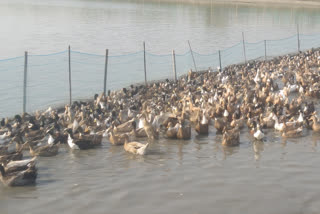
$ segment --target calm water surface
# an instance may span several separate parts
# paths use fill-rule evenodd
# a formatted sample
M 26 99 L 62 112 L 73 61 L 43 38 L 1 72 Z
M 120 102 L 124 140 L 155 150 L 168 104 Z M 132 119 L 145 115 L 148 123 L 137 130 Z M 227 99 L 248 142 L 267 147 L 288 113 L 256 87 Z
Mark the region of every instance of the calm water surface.
M 263 6 L 258 7 L 235 5 L 219 5 L 211 4 L 207 5 L 173 4 L 163 3 L 159 1 L 151 3 L 144 1 L 76 0 L 1 0 L 0 5 L 0 22 L 1 26 L 0 35 L 0 58 L 22 56 L 25 50 L 32 54 L 45 54 L 65 50 L 70 44 L 73 50 L 99 54 L 104 54 L 107 47 L 112 55 L 134 52 L 142 50 L 142 42 L 146 40 L 146 50 L 156 53 L 170 54 L 172 49 L 182 53 L 189 49 L 186 40 L 190 40 L 194 50 L 202 53 L 211 52 L 231 46 L 242 40 L 241 31 L 245 33 L 246 40 L 252 42 L 268 39 L 277 39 L 287 37 L 296 34 L 296 25 L 300 24 L 300 33 L 319 33 L 320 25 L 320 9 L 291 8 Z
M 309 132 L 304 133 L 307 137 L 284 141 L 276 132 L 269 132 L 263 142 L 255 142 L 244 129 L 241 138 L 241 147 L 227 148 L 221 146 L 221 136 L 216 136 L 213 127 L 209 136 L 199 137 L 194 132 L 192 140 L 186 142 L 180 141 L 171 141 L 163 139 L 154 143 L 149 154 L 143 157 L 138 157 L 127 153 L 120 147 L 112 146 L 108 143 L 94 150 L 70 152 L 65 146 L 61 149 L 59 155 L 54 158 L 38 158 L 39 176 L 36 187 L 8 188 L 0 187 L 0 199 L 1 213 L 137 213 L 286 213 L 317 213 L 320 206 L 320 188 L 318 184 L 319 172 L 317 168 L 320 161 L 318 144 L 320 137 Z
M 199 137 L 194 133 L 191 141 L 174 141 L 163 139 L 154 143 L 149 154 L 144 157 L 138 157 L 125 153 L 122 147 L 110 146 L 109 142 L 94 150 L 70 152 L 67 147 L 62 147 L 58 156 L 53 158 L 38 158 L 39 176 L 36 187 L 8 188 L 0 186 L 0 213 L 78 213 L 193 213 L 280 213 L 284 214 L 307 213 L 318 213 L 320 208 L 319 162 L 319 136 L 305 130 L 305 137 L 285 141 L 277 133 L 269 131 L 264 142 L 255 142 L 248 134 L 247 129 L 242 132 L 240 147 L 228 148 L 221 147 L 221 138 L 212 127 L 209 136 Z M 148 50 L 155 53 L 169 53 L 173 48 L 180 52 L 188 50 L 186 40 L 190 40 L 195 50 L 202 52 L 210 52 L 230 46 L 241 40 L 241 32 L 244 30 L 247 40 L 254 42 L 264 39 L 276 39 L 289 36 L 296 33 L 296 26 L 299 22 L 301 33 L 317 33 L 320 26 L 320 9 L 264 7 L 252 7 L 236 5 L 197 5 L 136 2 L 132 1 L 92 1 L 68 0 L 60 1 L 14 0 L 0 2 L 0 58 L 20 56 L 26 50 L 33 54 L 44 54 L 64 50 L 69 44 L 76 50 L 104 55 L 104 49 L 109 48 L 111 53 L 122 54 L 141 50 L 142 41 L 146 41 Z

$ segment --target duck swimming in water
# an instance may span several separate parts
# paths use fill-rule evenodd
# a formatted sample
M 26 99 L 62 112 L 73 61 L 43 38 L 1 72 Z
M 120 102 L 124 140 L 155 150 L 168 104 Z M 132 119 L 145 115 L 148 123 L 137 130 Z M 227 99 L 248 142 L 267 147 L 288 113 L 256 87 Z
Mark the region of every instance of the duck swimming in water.
M 72 132 L 72 129 L 68 129 L 64 130 L 68 133 L 68 144 L 71 149 L 79 149 L 84 150 L 93 148 L 96 146 L 100 145 L 102 140 L 102 135 L 85 135 L 81 133 L 77 136 L 79 137 L 75 137 Z
M 145 155 L 147 151 L 148 146 L 149 148 L 149 143 L 145 144 L 144 144 L 137 142 L 129 142 L 129 137 L 126 135 L 125 137 L 124 150 L 130 153 L 140 155 Z
M 260 140 L 262 140 L 264 137 L 264 133 L 261 131 L 259 123 L 258 125 L 257 123 L 256 130 L 253 135 L 255 139 Z
M 31 185 L 35 184 L 35 183 L 37 176 L 37 169 L 33 167 L 28 167 L 28 168 L 23 170 L 10 172 L 6 171 L 3 165 L 4 164 L 0 164 L 0 171 L 1 175 L 0 179 L 4 185 L 9 186 L 20 186 Z
M 195 130 L 196 130 L 198 134 L 208 134 L 209 132 L 209 121 L 206 116 L 205 113 L 206 112 L 203 112 L 202 117 L 202 119 L 199 115 L 199 119 L 196 125 Z

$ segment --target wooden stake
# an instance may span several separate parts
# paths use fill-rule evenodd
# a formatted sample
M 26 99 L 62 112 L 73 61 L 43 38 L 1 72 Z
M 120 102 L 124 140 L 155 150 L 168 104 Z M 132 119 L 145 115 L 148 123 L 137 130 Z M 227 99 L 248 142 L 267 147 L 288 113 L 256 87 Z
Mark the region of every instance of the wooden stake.
M 104 80 L 104 91 L 103 89 L 104 95 L 106 95 L 107 81 L 107 73 L 108 59 L 108 49 L 106 49 L 105 61 L 105 65 Z
M 24 77 L 23 92 L 23 113 L 27 112 L 26 111 L 26 103 L 27 87 L 27 71 L 28 57 L 28 53 L 26 50 L 25 54 L 24 69 Z
M 176 66 L 175 53 L 175 52 L 176 51 L 172 50 L 173 63 L 173 67 L 174 77 L 175 82 L 177 82 Z
M 266 40 L 264 40 L 264 44 L 265 52 L 265 60 L 267 60 L 267 49 Z
M 242 32 L 243 44 L 243 51 L 244 55 L 245 63 L 247 63 L 246 55 L 245 42 L 244 36 L 244 32 Z
M 145 42 L 143 42 L 144 57 L 144 69 L 145 83 L 146 87 L 147 85 L 147 80 L 146 65 L 146 55 L 145 46 Z
M 189 40 L 188 41 L 188 42 L 190 50 L 192 57 L 195 69 L 195 70 L 197 73 L 197 69 L 194 57 L 193 53 Z
M 218 51 L 219 55 L 219 60 L 220 70 L 222 73 L 222 66 L 221 59 L 221 55 L 220 50 Z
M 298 52 L 300 52 L 300 39 L 299 30 L 299 26 L 297 23 L 297 36 L 298 48 Z
M 71 108 L 72 102 L 72 93 L 71 78 L 71 49 L 69 45 L 68 50 L 68 56 L 69 72 L 69 102 Z

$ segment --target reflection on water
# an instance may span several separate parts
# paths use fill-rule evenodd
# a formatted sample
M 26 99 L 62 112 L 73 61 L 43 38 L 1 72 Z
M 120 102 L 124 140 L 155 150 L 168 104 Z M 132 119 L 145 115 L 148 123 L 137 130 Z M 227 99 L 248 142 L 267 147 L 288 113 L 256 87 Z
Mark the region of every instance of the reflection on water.
M 307 135 L 301 138 L 284 140 L 271 131 L 266 132 L 266 137 L 261 141 L 256 141 L 248 134 L 248 130 L 243 130 L 240 137 L 241 143 L 240 147 L 226 147 L 221 145 L 221 136 L 212 132 L 207 136 L 199 136 L 193 131 L 191 141 L 172 140 L 162 138 L 153 142 L 150 148 L 150 153 L 143 157 L 133 155 L 125 152 L 122 146 L 112 146 L 107 143 L 96 149 L 85 151 L 70 151 L 62 146 L 59 155 L 54 158 L 38 158 L 39 175 L 37 185 L 32 187 L 12 188 L 0 187 L 0 207 L 5 206 L 9 212 L 18 213 L 22 212 L 31 213 L 55 213 L 62 209 L 66 213 L 75 213 L 74 200 L 78 201 L 76 212 L 81 214 L 90 212 L 97 213 L 116 210 L 110 213 L 124 213 L 130 211 L 135 213 L 160 209 L 158 213 L 162 213 L 166 210 L 174 213 L 183 210 L 185 206 L 192 210 L 190 206 L 201 213 L 211 213 L 213 209 L 230 213 L 234 212 L 231 205 L 244 204 L 248 213 L 255 213 L 259 206 L 251 203 L 264 192 L 272 191 L 274 195 L 261 204 L 266 205 L 276 203 L 282 198 L 290 199 L 297 209 L 306 209 L 307 200 L 294 195 L 304 195 L 307 189 L 312 188 L 320 189 L 300 181 L 308 174 L 309 183 L 316 182 L 320 173 L 311 166 L 320 161 L 316 146 L 319 137 L 314 134 Z M 290 213 L 290 209 L 277 205 L 274 210 L 282 209 L 284 213 Z M 183 193 L 181 201 L 176 201 L 175 196 Z M 313 195 L 310 199 L 319 201 L 319 196 Z M 193 204 L 194 200 L 201 200 L 201 205 Z M 168 204 L 165 210 L 161 208 L 160 204 Z M 241 194 L 241 189 L 247 189 L 246 194 Z M 234 194 L 237 194 L 237 200 L 233 202 Z M 96 198 L 103 198 L 100 203 Z M 15 206 L 18 200 L 20 206 Z M 140 210 L 142 202 L 144 209 Z
M 262 141 L 256 141 L 256 140 L 251 144 L 253 145 L 254 157 L 255 160 L 258 161 L 260 160 L 262 152 L 264 151 L 264 142 Z
M 191 141 L 168 140 L 163 138 L 152 143 L 150 153 L 143 158 L 126 153 L 121 146 L 112 146 L 108 143 L 96 149 L 87 151 L 72 151 L 62 145 L 57 158 L 38 158 L 39 175 L 37 185 L 32 187 L 12 188 L 0 187 L 0 201 L 1 213 L 157 213 L 296 213 L 302 210 L 306 213 L 314 213 L 320 206 L 320 187 L 317 183 L 320 175 L 316 169 L 320 160 L 317 146 L 320 136 L 308 131 L 304 137 L 295 139 L 283 139 L 279 133 L 267 130 L 264 141 L 254 141 L 246 129 L 242 131 L 240 147 L 225 147 L 221 145 L 222 137 L 216 134 L 212 124 L 209 136 L 199 136 L 193 131 Z M 141 50 L 141 44 L 144 39 L 147 43 L 147 50 L 157 53 L 170 53 L 173 48 L 180 53 L 187 50 L 186 40 L 190 40 L 195 50 L 201 52 L 212 52 L 232 45 L 240 41 L 242 30 L 249 41 L 286 37 L 296 33 L 296 24 L 299 23 L 301 32 L 310 33 L 318 31 L 320 23 L 320 9 L 310 9 L 270 6 L 257 7 L 238 5 L 207 5 L 171 4 L 158 1 L 153 3 L 132 1 L 47 0 L 14 0 L 0 2 L 1 29 L 0 40 L 0 59 L 20 55 L 26 50 L 39 54 L 64 50 L 70 43 L 75 50 L 103 54 L 106 46 L 112 54 L 119 54 Z
M 320 8 L 303 8 L 277 7 L 276 5 L 255 7 L 246 5 L 218 4 L 201 5 L 165 3 L 160 1 L 154 2 L 144 1 L 117 1 L 103 0 L 99 1 L 75 0 L 54 1 L 50 0 L 40 1 L 13 0 L 0 2 L 1 25 L 0 44 L 2 48 L 0 52 L 0 58 L 20 56 L 26 50 L 33 54 L 50 53 L 65 50 L 69 43 L 74 50 L 100 54 L 104 54 L 104 49 L 108 48 L 111 55 L 134 52 L 142 49 L 142 41 L 146 41 L 147 50 L 156 53 L 170 54 L 173 48 L 179 53 L 189 50 L 186 41 L 191 40 L 195 51 L 205 53 L 212 52 L 229 47 L 241 41 L 241 31 L 245 32 L 246 39 L 251 42 L 267 39 L 277 39 L 290 36 L 296 33 L 296 24 L 300 24 L 300 33 L 318 33 L 320 16 Z

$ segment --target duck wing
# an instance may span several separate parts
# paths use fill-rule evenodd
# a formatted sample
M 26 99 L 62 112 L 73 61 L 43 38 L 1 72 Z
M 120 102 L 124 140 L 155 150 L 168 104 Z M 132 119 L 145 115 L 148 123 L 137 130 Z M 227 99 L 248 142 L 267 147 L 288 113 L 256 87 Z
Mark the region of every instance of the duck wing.
M 22 160 L 16 161 L 10 161 L 6 166 L 7 169 L 14 167 L 18 167 L 25 166 L 31 163 L 31 164 L 35 162 L 36 158 L 35 156 L 34 158 Z
M 6 175 L 3 179 L 2 177 L 3 184 L 4 183 L 9 186 L 20 186 L 34 184 L 37 177 L 37 169 L 33 168 L 30 168 L 25 170 L 11 173 L 6 173 Z
M 74 140 L 74 143 L 80 148 L 78 149 L 84 150 L 89 149 L 94 147 L 94 143 L 93 145 L 90 140 L 82 139 L 77 139 L 79 140 Z

